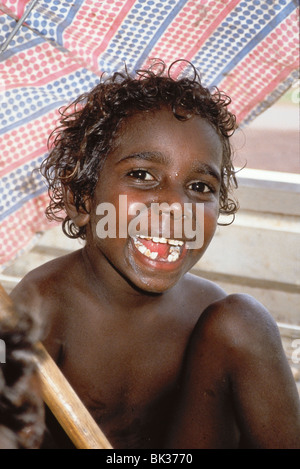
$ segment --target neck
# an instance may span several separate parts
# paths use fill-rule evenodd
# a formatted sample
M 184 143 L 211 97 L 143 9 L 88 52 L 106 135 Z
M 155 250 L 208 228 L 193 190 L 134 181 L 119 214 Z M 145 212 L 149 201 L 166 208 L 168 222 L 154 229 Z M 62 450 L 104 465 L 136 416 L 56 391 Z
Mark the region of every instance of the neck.
M 106 258 L 101 260 L 104 262 L 95 261 L 94 251 L 90 251 L 89 246 L 85 246 L 82 250 L 82 257 L 85 277 L 89 283 L 92 292 L 108 304 L 116 310 L 126 310 L 132 313 L 136 310 L 140 314 L 142 309 L 150 306 L 153 307 L 157 302 L 161 302 L 163 296 L 168 295 L 168 292 L 164 293 L 156 293 L 146 292 L 137 288 L 121 275 L 110 263 Z

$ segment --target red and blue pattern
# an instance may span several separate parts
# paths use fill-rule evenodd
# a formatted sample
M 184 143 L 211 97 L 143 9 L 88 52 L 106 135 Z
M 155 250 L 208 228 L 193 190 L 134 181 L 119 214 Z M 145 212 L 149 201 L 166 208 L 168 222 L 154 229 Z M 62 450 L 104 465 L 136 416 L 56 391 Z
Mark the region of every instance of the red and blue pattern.
M 299 59 L 298 52 L 298 1 L 283 0 L 39 0 L 7 48 L 0 56 L 0 266 L 4 267 L 33 242 L 36 234 L 52 226 L 45 218 L 44 212 L 48 199 L 46 186 L 38 174 L 32 171 L 38 167 L 47 154 L 47 138 L 57 123 L 58 109 L 93 87 L 102 73 L 123 69 L 125 63 L 130 72 L 147 66 L 151 58 L 161 58 L 168 64 L 177 59 L 188 59 L 199 69 L 204 86 L 217 86 L 232 97 L 231 110 L 235 113 L 240 124 L 245 125 L 274 103 L 298 78 Z M 0 4 L 0 44 L 3 44 L 28 6 L 29 0 L 2 0 Z M 174 74 L 184 73 L 181 67 Z

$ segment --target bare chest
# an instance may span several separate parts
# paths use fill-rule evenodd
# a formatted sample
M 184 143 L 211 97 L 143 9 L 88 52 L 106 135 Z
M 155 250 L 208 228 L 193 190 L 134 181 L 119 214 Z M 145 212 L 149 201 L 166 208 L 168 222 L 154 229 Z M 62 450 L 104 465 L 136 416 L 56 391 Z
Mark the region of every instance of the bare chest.
M 115 443 L 115 447 L 140 447 L 149 444 L 157 433 L 157 427 L 167 420 L 171 407 L 181 369 L 188 336 L 189 333 L 170 328 L 158 328 L 130 329 L 118 331 L 108 323 L 98 330 L 85 328 L 70 330 L 66 340 L 62 362 L 62 370 L 95 419 L 109 438 Z

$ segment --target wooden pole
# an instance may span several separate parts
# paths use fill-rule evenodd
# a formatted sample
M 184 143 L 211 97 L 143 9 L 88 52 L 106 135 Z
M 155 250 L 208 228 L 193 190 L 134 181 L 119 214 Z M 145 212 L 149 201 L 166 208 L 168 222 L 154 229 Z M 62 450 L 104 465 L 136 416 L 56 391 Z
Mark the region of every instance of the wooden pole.
M 71 386 L 41 343 L 36 343 L 36 362 L 41 384 L 43 399 L 66 433 L 77 449 L 112 449 L 112 447 L 107 439 Z M 8 320 L 11 325 L 16 325 L 17 320 L 12 301 L 0 283 L 0 320 Z
M 29 3 L 24 13 L 20 19 L 18 21 L 6 40 L 0 47 L 0 55 L 5 51 L 10 43 L 21 27 L 31 12 L 38 2 L 40 0 L 31 0 L 31 3 Z

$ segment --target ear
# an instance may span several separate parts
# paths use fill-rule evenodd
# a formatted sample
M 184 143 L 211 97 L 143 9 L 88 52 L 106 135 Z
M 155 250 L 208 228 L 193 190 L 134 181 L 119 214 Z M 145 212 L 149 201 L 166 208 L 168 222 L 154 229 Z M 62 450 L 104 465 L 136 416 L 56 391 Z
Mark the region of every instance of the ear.
M 87 225 L 90 219 L 90 200 L 88 197 L 85 199 L 85 203 L 86 209 L 88 213 L 82 208 L 78 210 L 74 203 L 74 196 L 72 192 L 69 187 L 64 186 L 62 190 L 63 190 L 65 206 L 66 211 L 70 219 L 79 227 Z

